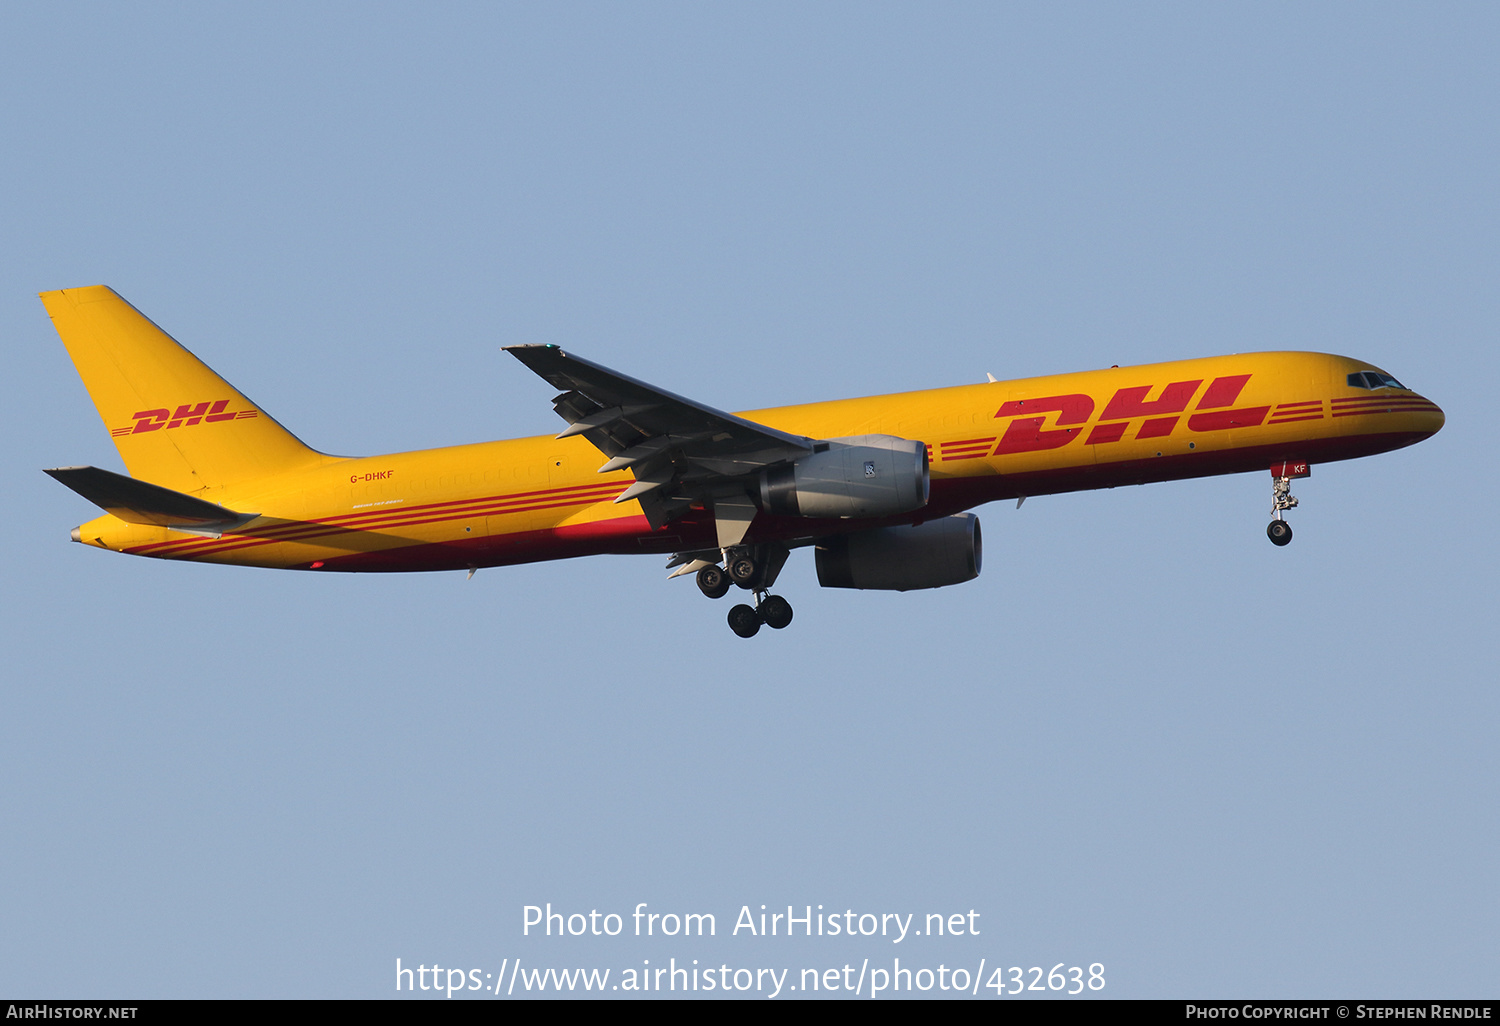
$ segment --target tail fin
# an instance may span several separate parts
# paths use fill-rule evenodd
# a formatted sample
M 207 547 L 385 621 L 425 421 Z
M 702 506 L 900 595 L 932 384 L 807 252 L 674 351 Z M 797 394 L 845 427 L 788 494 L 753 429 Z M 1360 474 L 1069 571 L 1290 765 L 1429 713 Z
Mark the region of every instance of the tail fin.
M 104 285 L 42 293 L 42 300 L 131 476 L 190 495 L 308 466 L 323 459 L 246 398 L 122 298 Z

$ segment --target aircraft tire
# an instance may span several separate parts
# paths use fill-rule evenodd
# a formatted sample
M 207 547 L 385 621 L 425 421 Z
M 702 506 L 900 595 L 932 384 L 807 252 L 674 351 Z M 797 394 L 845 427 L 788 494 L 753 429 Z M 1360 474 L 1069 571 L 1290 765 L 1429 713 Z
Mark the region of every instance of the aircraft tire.
M 727 573 L 734 583 L 744 588 L 752 587 L 759 574 L 759 567 L 755 560 L 748 556 L 740 556 L 729 561 L 727 565 Z
M 728 624 L 735 634 L 743 638 L 753 637 L 759 631 L 763 621 L 761 617 L 754 608 L 746 604 L 736 604 L 728 613 Z
M 782 629 L 789 625 L 793 618 L 793 610 L 789 601 L 780 596 L 771 595 L 765 598 L 760 604 L 757 611 L 767 626 L 777 630 Z
M 1284 546 L 1290 543 L 1293 533 L 1290 524 L 1283 520 L 1272 520 L 1268 526 L 1267 531 L 1268 538 L 1277 546 Z
M 727 576 L 721 568 L 715 565 L 710 565 L 700 569 L 696 576 L 698 586 L 704 595 L 712 599 L 722 598 L 729 590 L 731 583 Z

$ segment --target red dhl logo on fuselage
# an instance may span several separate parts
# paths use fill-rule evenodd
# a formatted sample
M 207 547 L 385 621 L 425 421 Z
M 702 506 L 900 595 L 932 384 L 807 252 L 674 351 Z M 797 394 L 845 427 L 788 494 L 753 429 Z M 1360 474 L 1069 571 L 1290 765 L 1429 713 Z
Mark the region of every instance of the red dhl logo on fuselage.
M 992 454 L 997 455 L 1059 448 L 1080 436 L 1082 426 L 1092 419 L 1096 405 L 1093 397 L 1082 393 L 1005 402 L 995 416 L 1013 418 Z M 1157 399 L 1146 399 L 1155 386 L 1135 386 L 1119 389 L 1106 405 L 1084 444 L 1104 444 L 1121 441 L 1131 421 L 1144 419 L 1135 437 L 1140 440 L 1170 435 L 1202 385 L 1203 378 L 1167 384 Z M 1267 406 L 1232 408 L 1251 376 L 1246 374 L 1214 378 L 1203 392 L 1187 421 L 1190 430 L 1200 432 L 1218 431 L 1236 427 L 1260 425 L 1271 408 Z M 1057 413 L 1055 430 L 1042 430 L 1049 413 Z
M 185 404 L 177 406 L 175 411 L 164 408 L 140 411 L 132 415 L 133 425 L 112 429 L 111 434 L 116 437 L 162 430 L 196 426 L 202 423 L 213 423 L 257 417 L 258 411 L 253 409 L 236 411 L 226 410 L 231 400 L 223 399 L 215 401 L 204 401 L 195 405 Z
M 1057 449 L 1083 437 L 1087 446 L 1122 442 L 1132 422 L 1139 422 L 1134 439 L 1149 439 L 1170 436 L 1185 414 L 1189 431 L 1210 432 L 1262 425 L 1270 413 L 1273 424 L 1288 419 L 1322 419 L 1322 400 L 1281 405 L 1273 415 L 1271 405 L 1234 407 L 1252 374 L 1215 377 L 1203 388 L 1204 378 L 1173 382 L 1162 388 L 1156 399 L 1147 398 L 1157 387 L 1150 384 L 1117 389 L 1095 421 L 1096 402 L 1092 396 L 1080 393 L 1007 401 L 996 413 L 995 418 L 1012 418 L 1002 436 L 971 439 L 941 443 L 941 460 L 948 461 Z M 1085 437 L 1083 428 L 1093 421 L 1093 425 Z M 1043 427 L 1055 415 L 1052 428 Z

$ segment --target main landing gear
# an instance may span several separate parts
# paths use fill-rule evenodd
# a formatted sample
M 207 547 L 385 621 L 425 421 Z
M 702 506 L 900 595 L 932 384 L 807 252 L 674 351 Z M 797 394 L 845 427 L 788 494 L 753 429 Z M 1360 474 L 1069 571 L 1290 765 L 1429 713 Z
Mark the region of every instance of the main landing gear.
M 737 603 L 728 613 L 728 624 L 735 634 L 744 638 L 753 637 L 763 625 L 779 630 L 789 625 L 793 618 L 793 607 L 784 597 L 767 593 L 789 554 L 782 546 L 759 546 L 760 552 L 747 547 L 726 550 L 724 567 L 712 564 L 699 568 L 696 577 L 698 587 L 708 598 L 717 599 L 726 595 L 732 584 L 753 592 L 756 604 Z
M 1289 492 L 1291 479 L 1310 476 L 1310 467 L 1305 462 L 1286 462 L 1272 465 L 1271 472 L 1273 479 L 1273 504 L 1271 512 L 1272 518 L 1267 528 L 1267 535 L 1271 542 L 1279 547 L 1289 544 L 1293 535 L 1291 526 L 1283 517 L 1283 513 L 1298 506 L 1298 499 Z
M 789 625 L 793 617 L 792 605 L 781 596 L 758 593 L 756 607 L 741 603 L 732 607 L 728 615 L 729 627 L 739 636 L 745 638 L 753 637 L 763 624 L 774 629 L 782 629 Z

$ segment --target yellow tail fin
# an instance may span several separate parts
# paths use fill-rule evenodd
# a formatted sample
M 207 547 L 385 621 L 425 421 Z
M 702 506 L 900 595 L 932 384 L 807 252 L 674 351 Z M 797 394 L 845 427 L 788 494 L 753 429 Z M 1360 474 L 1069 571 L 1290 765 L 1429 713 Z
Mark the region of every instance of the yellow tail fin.
M 190 495 L 313 465 L 325 457 L 305 445 L 105 285 L 41 293 L 42 300 L 131 476 Z

